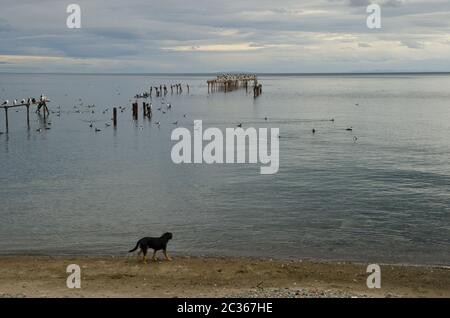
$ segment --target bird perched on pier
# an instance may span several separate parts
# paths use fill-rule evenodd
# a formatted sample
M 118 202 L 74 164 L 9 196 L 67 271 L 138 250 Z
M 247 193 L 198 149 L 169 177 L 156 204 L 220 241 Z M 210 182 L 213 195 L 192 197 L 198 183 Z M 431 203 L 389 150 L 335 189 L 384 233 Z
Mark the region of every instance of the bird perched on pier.
M 21 104 L 25 104 L 26 102 L 25 98 L 24 100 L 23 98 L 21 101 Z
M 14 106 L 17 105 L 17 100 L 15 99 L 14 98 L 13 103 Z
M 10 102 L 7 100 L 6 100 L 2 103 L 2 105 L 6 105 Z

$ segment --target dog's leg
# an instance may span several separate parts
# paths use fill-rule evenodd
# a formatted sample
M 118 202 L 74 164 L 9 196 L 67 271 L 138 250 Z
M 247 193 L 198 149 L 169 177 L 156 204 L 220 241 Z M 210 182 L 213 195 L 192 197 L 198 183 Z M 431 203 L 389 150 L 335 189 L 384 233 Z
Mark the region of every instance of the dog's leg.
M 138 252 L 137 256 L 138 260 L 139 260 L 142 253 L 142 249 Z
M 147 258 L 146 257 L 147 253 L 147 249 L 146 248 L 142 250 L 143 252 L 143 256 L 144 254 L 143 259 L 144 264 L 147 264 Z
M 153 261 L 157 261 L 158 260 L 156 256 L 156 252 L 158 251 L 154 250 L 152 258 Z
M 164 257 L 165 255 L 166 260 L 171 261 L 172 259 L 168 256 L 167 251 L 167 250 L 162 251 L 164 252 Z

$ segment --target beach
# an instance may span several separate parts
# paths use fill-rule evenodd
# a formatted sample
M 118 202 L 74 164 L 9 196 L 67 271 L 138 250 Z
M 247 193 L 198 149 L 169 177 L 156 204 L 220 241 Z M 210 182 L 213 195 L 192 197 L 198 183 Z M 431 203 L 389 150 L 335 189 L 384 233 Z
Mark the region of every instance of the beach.
M 250 258 L 203 257 L 175 256 L 172 262 L 160 260 L 144 264 L 134 256 L 71 257 L 27 256 L 0 256 L 0 298 L 13 297 L 129 297 L 133 298 L 174 297 L 186 298 L 205 297 L 259 297 L 263 298 L 276 297 L 302 298 L 311 297 L 343 298 L 380 297 L 450 297 L 450 269 L 445 267 L 381 265 L 381 289 L 369 289 L 366 284 L 367 275 L 366 270 L 368 264 L 341 262 L 328 262 L 305 260 L 281 260 Z M 81 289 L 69 289 L 65 283 L 69 275 L 66 271 L 69 264 L 78 264 L 81 270 Z
M 450 75 L 394 75 L 298 76 L 271 75 L 258 77 L 265 89 L 257 99 L 245 89 L 208 93 L 206 83 L 210 76 L 65 74 L 0 75 L 0 82 L 11 97 L 36 96 L 42 93 L 35 83 L 46 83 L 45 95 L 50 98 L 48 115 L 30 113 L 29 128 L 25 108 L 9 112 L 9 132 L 0 136 L 0 178 L 6 186 L 0 188 L 0 297 L 450 297 L 450 282 L 448 240 L 450 175 L 448 131 L 450 119 L 448 104 Z M 176 143 L 171 136 L 177 128 L 192 133 L 211 128 L 221 132 L 241 126 L 246 129 L 279 129 L 279 168 L 276 174 L 261 175 L 262 164 L 177 164 L 171 155 Z M 142 237 L 158 237 L 165 232 L 174 233 L 168 250 L 175 255 L 173 262 L 150 262 L 146 265 L 124 254 Z M 170 88 L 173 83 L 183 83 L 184 93 L 168 91 L 167 96 L 130 99 L 162 84 Z M 369 289 L 366 284 L 368 264 L 381 265 L 381 289 Z M 81 289 L 68 289 L 66 267 L 75 263 L 81 267 Z M 153 102 L 153 118 L 143 117 L 142 110 Z M 117 113 L 117 126 L 112 123 L 114 108 Z M 381 264 L 414 264 L 407 266 Z M 195 123 L 201 121 L 201 129 Z

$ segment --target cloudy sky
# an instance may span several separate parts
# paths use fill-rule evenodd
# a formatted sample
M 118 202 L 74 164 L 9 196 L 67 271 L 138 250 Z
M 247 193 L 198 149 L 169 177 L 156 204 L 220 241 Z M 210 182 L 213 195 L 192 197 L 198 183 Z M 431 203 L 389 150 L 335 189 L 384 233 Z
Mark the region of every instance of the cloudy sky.
M 258 72 L 362 72 L 385 71 L 450 71 L 450 0 L 237 0 L 125 0 L 0 0 L 0 72 L 137 72 L 144 73 L 167 72 L 175 73 L 190 72 L 247 71 Z M 369 29 L 366 25 L 366 6 L 371 3 L 381 4 L 382 29 Z M 69 29 L 66 25 L 67 16 L 66 9 L 71 2 L 81 6 L 81 29 Z

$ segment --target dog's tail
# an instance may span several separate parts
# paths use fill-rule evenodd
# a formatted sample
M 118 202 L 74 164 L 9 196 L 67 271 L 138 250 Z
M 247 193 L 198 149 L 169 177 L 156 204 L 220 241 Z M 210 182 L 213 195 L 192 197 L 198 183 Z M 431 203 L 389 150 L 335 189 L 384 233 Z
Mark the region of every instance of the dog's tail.
M 137 250 L 139 246 L 140 241 L 139 240 L 136 244 L 136 246 L 131 250 L 127 252 L 130 253 L 131 253 Z

